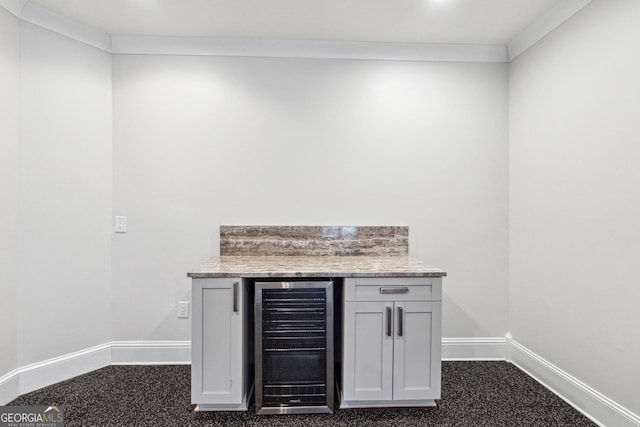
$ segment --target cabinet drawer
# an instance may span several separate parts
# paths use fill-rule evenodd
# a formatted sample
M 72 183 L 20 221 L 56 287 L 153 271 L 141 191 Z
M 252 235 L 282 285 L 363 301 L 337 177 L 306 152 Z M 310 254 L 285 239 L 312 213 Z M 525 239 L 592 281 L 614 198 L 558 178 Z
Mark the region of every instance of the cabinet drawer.
M 345 279 L 345 285 L 344 296 L 345 301 L 424 301 L 441 300 L 441 278 L 417 277 L 413 278 L 367 278 Z

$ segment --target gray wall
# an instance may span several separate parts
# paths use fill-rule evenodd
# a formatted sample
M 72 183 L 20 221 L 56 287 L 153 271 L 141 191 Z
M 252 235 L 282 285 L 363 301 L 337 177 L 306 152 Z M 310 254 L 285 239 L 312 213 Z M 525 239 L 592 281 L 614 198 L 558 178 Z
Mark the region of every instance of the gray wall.
M 640 3 L 636 0 L 596 0 L 510 64 L 510 245 L 509 330 L 515 340 L 586 384 L 637 414 L 640 410 L 637 387 L 640 382 L 640 341 L 638 335 L 640 290 L 636 269 L 640 256 L 640 79 L 640 51 L 637 43 L 640 38 Z
M 112 177 L 111 58 L 109 54 L 27 23 L 21 23 L 20 130 L 18 216 L 18 365 L 24 366 L 111 341 L 111 278 L 110 267 Z
M 18 116 L 19 94 L 19 20 L 0 6 L 0 195 L 0 355 L 0 377 L 17 368 L 17 293 L 16 280 L 17 276 L 16 265 L 18 195 L 18 131 L 19 123 Z M 10 396 L 16 393 L 8 387 L 0 388 L 0 402 L 4 402 Z
M 175 319 L 175 303 L 189 297 L 190 283 L 185 273 L 218 252 L 217 234 L 219 224 L 304 224 L 409 225 L 411 255 L 447 270 L 443 311 L 445 337 L 502 337 L 507 331 L 507 88 L 507 64 L 438 63 L 290 59 L 115 55 L 113 72 L 114 108 L 114 215 L 127 215 L 128 233 L 115 236 L 113 246 L 114 340 L 190 339 L 189 322 Z

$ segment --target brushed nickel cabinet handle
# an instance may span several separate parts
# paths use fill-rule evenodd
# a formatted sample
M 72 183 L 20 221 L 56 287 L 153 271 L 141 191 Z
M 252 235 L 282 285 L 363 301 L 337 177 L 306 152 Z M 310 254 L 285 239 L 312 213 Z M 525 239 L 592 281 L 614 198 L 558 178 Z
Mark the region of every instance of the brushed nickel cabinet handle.
M 234 312 L 238 312 L 238 288 L 239 284 L 238 282 L 234 282 L 233 285 L 233 310 Z
M 379 291 L 380 291 L 381 294 L 405 294 L 409 292 L 409 288 L 405 286 L 406 287 L 380 287 Z

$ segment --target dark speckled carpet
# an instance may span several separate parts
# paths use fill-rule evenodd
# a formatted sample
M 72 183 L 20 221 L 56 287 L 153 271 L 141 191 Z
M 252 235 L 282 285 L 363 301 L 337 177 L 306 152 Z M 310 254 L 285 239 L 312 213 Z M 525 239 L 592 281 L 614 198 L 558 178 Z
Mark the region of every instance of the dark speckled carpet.
M 366 410 L 338 410 L 334 415 L 279 415 L 259 416 L 255 414 L 252 406 L 248 412 L 190 412 L 190 366 L 179 365 L 159 366 L 110 366 L 21 396 L 8 405 L 45 405 L 56 404 L 64 408 L 65 426 L 299 426 L 309 427 L 330 425 L 335 426 L 503 426 L 507 427 L 524 426 L 595 426 L 595 424 L 513 365 L 506 362 L 443 362 L 443 378 L 442 397 L 437 410 L 421 410 L 417 409 L 395 410 L 370 409 Z

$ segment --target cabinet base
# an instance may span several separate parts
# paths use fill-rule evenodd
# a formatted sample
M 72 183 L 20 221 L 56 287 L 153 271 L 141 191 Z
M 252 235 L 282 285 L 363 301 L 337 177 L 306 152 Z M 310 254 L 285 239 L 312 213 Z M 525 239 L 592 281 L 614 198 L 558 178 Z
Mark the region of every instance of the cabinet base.
M 287 407 L 264 407 L 257 412 L 258 415 L 279 414 L 308 414 L 312 413 L 321 414 L 333 414 L 333 410 L 327 406 L 299 406 L 297 407 L 291 406 Z
M 194 405 L 193 412 L 212 411 L 247 411 L 249 402 L 252 396 L 254 389 L 254 384 L 252 384 L 249 390 L 249 393 L 244 396 L 242 402 L 236 403 L 222 403 L 218 404 L 204 403 L 197 403 L 193 402 Z
M 209 411 L 247 411 L 248 407 L 247 403 L 245 402 L 236 405 L 232 404 L 196 404 L 195 409 L 194 407 L 194 412 Z
M 428 399 L 430 400 L 414 400 L 392 401 L 341 401 L 338 409 L 377 408 L 413 408 L 436 409 L 438 408 L 437 401 Z
M 345 401 L 340 384 L 337 384 L 337 392 L 340 400 L 339 409 L 350 409 L 383 408 L 412 408 L 435 409 L 439 409 L 436 400 L 432 399 L 408 400 L 404 400 L 364 401 Z

